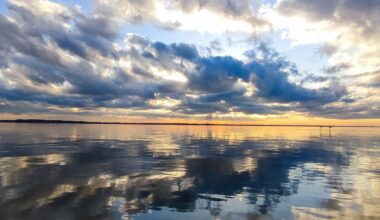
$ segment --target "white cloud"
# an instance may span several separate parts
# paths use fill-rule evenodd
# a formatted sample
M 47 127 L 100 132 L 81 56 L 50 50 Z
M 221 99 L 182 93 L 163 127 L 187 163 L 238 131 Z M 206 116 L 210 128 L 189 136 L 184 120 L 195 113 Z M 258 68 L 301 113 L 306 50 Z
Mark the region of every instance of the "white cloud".
M 187 13 L 177 10 L 172 10 L 166 7 L 161 3 L 156 9 L 155 14 L 160 23 L 167 24 L 173 24 L 173 26 L 177 26 L 177 29 L 185 31 L 196 31 L 201 33 L 205 33 L 220 34 L 227 32 L 240 32 L 251 33 L 253 32 L 251 24 L 245 20 L 235 19 L 228 18 L 214 12 L 210 11 L 206 9 L 202 9 L 198 11 Z
M 164 28 L 187 31 L 194 31 L 202 33 L 206 33 L 219 34 L 227 32 L 241 32 L 255 34 L 269 30 L 270 26 L 266 21 L 257 16 L 258 8 L 254 8 L 250 0 L 235 1 L 219 0 L 218 1 L 212 0 L 201 1 L 185 0 L 176 1 L 170 0 L 145 0 L 141 1 L 131 0 L 125 1 L 119 0 L 115 1 L 105 0 L 97 0 L 97 14 L 109 17 L 112 17 L 120 22 L 139 23 L 149 22 L 160 27 Z

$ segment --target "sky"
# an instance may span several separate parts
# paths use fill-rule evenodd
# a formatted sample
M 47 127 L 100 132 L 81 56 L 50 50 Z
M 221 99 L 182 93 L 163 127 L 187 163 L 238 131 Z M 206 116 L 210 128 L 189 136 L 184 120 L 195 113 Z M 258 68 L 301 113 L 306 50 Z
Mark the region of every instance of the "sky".
M 204 122 L 280 124 L 380 125 L 380 36 L 380 0 L 238 0 L 79 0 L 0 0 L 0 119 L 33 118 L 99 121 L 140 122 Z

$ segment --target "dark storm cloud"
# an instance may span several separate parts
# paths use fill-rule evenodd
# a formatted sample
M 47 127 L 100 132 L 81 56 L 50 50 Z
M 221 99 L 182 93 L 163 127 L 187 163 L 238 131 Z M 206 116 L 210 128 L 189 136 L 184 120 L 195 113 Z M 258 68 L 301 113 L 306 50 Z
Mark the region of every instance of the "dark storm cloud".
M 92 111 L 98 107 L 111 108 L 123 108 L 133 110 L 148 110 L 161 108 L 169 108 L 179 117 L 186 115 L 240 112 L 248 114 L 279 114 L 289 111 L 298 111 L 321 115 L 325 111 L 334 112 L 334 109 L 322 108 L 327 104 L 345 100 L 346 92 L 345 88 L 337 84 L 315 89 L 310 89 L 291 81 L 289 77 L 299 75 L 298 68 L 265 44 L 260 44 L 254 49 L 246 53 L 246 59 L 242 60 L 229 56 L 205 56 L 193 45 L 182 43 L 167 44 L 160 42 L 153 42 L 146 38 L 136 35 L 127 35 L 126 47 L 120 46 L 119 41 L 118 23 L 109 16 L 90 14 L 84 14 L 77 10 L 68 7 L 65 13 L 42 14 L 27 7 L 10 2 L 8 5 L 10 12 L 9 16 L 0 15 L 0 29 L 8 31 L 0 33 L 0 57 L 4 57 L 0 67 L 0 98 L 6 100 L 7 106 L 25 106 L 27 102 L 33 105 L 62 107 L 69 108 L 74 107 Z M 177 104 L 170 106 L 153 105 L 152 102 L 160 99 L 176 100 Z M 16 107 L 10 107 L 8 111 L 20 112 Z M 231 12 L 245 10 L 236 6 Z M 272 103 L 293 104 L 289 106 L 283 105 L 270 105 Z M 136 114 L 147 116 L 150 114 L 133 112 L 129 115 Z M 222 5 L 220 11 L 225 7 L 235 7 L 234 5 Z M 160 113 L 167 117 L 173 117 L 170 113 Z M 253 87 L 251 93 L 247 85 Z M 43 111 L 34 107 L 35 111 Z M 154 112 L 150 115 L 160 115 Z M 27 113 L 28 108 L 24 108 Z

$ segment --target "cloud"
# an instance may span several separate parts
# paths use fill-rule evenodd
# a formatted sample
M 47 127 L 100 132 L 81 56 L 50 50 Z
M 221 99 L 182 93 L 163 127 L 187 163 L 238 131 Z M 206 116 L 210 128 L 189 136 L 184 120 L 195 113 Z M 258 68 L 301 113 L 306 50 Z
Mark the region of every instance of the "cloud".
M 320 52 L 328 55 L 328 66 L 337 66 L 343 63 L 350 63 L 350 68 L 345 69 L 347 74 L 354 74 L 362 72 L 368 72 L 376 70 L 380 64 L 379 60 L 374 58 L 379 56 L 380 44 L 378 40 L 380 36 L 380 25 L 377 14 L 380 10 L 380 2 L 376 0 L 361 1 L 349 0 L 324 0 L 318 1 L 296 0 L 278 0 L 273 8 L 266 8 L 262 16 L 272 23 L 274 29 L 281 30 L 284 38 L 290 39 L 294 45 L 307 44 L 321 44 Z
M 380 8 L 380 2 L 376 0 L 354 1 L 356 0 L 324 0 L 318 1 L 296 0 L 282 0 L 277 2 L 277 10 L 281 13 L 285 14 L 289 16 L 296 15 L 300 14 L 309 20 L 312 21 L 328 20 L 333 22 L 351 24 L 357 26 L 363 26 L 364 29 L 372 29 L 379 25 L 377 21 L 376 23 L 377 18 L 376 14 Z M 371 33 L 371 31 L 365 31 L 362 33 Z
M 246 78 L 249 76 L 248 68 L 247 70 L 242 62 L 231 57 L 226 56 L 222 57 L 218 56 L 216 57 L 208 57 L 199 59 L 196 66 L 195 70 L 189 77 L 189 87 L 195 90 L 203 92 L 221 92 L 230 90 L 239 77 Z
M 191 60 L 193 60 L 199 57 L 199 55 L 197 50 L 194 45 L 189 45 L 182 43 L 178 44 L 171 44 L 170 46 L 173 51 L 175 56 L 180 57 L 184 59 Z
M 262 17 L 271 23 L 274 29 L 282 34 L 283 38 L 288 39 L 294 47 L 305 44 L 316 45 L 320 47 L 317 52 L 325 56 L 327 62 L 322 70 L 324 74 L 319 76 L 330 79 L 321 81 L 313 77 L 314 83 L 317 87 L 329 85 L 337 88 L 333 94 L 344 96 L 341 100 L 324 105 L 309 107 L 304 103 L 305 110 L 324 117 L 351 118 L 374 118 L 378 117 L 378 109 L 380 92 L 376 87 L 376 73 L 380 65 L 379 58 L 380 44 L 378 40 L 380 36 L 380 25 L 377 14 L 380 10 L 380 2 L 376 0 L 361 1 L 349 0 L 314 1 L 300 0 L 279 0 L 271 7 L 267 7 L 262 10 Z M 302 81 L 307 84 L 311 82 L 309 77 Z M 320 89 L 317 93 L 323 94 Z
M 45 111 L 49 113 L 70 114 L 104 114 L 151 117 L 204 118 L 258 115 L 279 115 L 289 112 L 297 112 L 314 115 L 335 116 L 342 110 L 342 106 L 351 105 L 352 115 L 359 111 L 355 106 L 359 97 L 351 97 L 347 88 L 338 81 L 328 77 L 323 80 L 325 84 L 316 88 L 311 88 L 291 79 L 296 76 L 302 78 L 296 65 L 265 44 L 260 44 L 245 53 L 244 59 L 231 56 L 217 56 L 201 53 L 195 45 L 183 43 L 167 43 L 159 42 L 134 34 L 121 35 L 119 30 L 122 20 L 126 19 L 130 22 L 141 22 L 147 19 L 156 19 L 149 9 L 156 8 L 157 1 L 123 1 L 114 12 L 107 4 L 106 0 L 98 1 L 94 11 L 90 13 L 84 13 L 80 9 L 49 1 L 37 0 L 25 2 L 12 0 L 8 2 L 9 15 L 0 15 L 0 28 L 8 30 L 0 35 L 0 57 L 4 58 L 0 64 L 0 100 L 4 103 L 1 111 L 20 113 L 20 109 L 24 108 L 25 113 Z M 170 2 L 169 6 L 186 13 L 191 13 L 205 9 L 234 20 L 239 19 L 256 22 L 246 2 L 235 3 L 230 1 L 191 1 L 187 2 Z M 120 17 L 123 9 L 128 18 Z M 376 116 L 372 110 L 367 117 Z M 32 108 L 27 108 L 28 103 Z
M 225 0 L 221 1 L 211 0 L 179 0 L 151 0 L 137 1 L 133 0 L 123 1 L 119 0 L 115 1 L 103 0 L 98 0 L 96 3 L 96 14 L 106 17 L 111 17 L 120 22 L 126 22 L 134 24 L 140 24 L 144 22 L 148 22 L 165 29 L 178 29 L 182 30 L 215 33 L 220 33 L 232 31 L 254 34 L 259 33 L 270 28 L 270 24 L 266 21 L 258 16 L 259 9 L 249 0 L 235 1 Z
M 343 71 L 348 69 L 352 66 L 350 64 L 346 63 L 342 63 L 338 64 L 325 68 L 325 70 L 327 73 L 331 73 L 331 74 Z
M 277 9 L 283 14 L 288 15 L 286 16 L 291 16 L 295 14 L 301 14 L 311 20 L 328 20 L 334 16 L 335 9 L 338 5 L 339 1 L 335 0 L 322 0 L 318 1 L 296 0 L 285 0 L 283 1 L 278 1 Z

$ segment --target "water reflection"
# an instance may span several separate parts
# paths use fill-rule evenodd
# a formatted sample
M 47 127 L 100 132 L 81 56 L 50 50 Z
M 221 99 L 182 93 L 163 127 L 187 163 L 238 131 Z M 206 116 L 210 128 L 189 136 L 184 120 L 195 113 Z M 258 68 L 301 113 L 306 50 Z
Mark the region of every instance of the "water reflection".
M 380 161 L 380 144 L 379 129 L 334 129 L 331 135 L 320 135 L 320 130 L 311 128 L 223 127 L 147 126 L 75 125 L 49 125 L 1 124 L 0 130 L 0 216 L 4 219 L 225 219 L 353 219 L 380 218 Z

